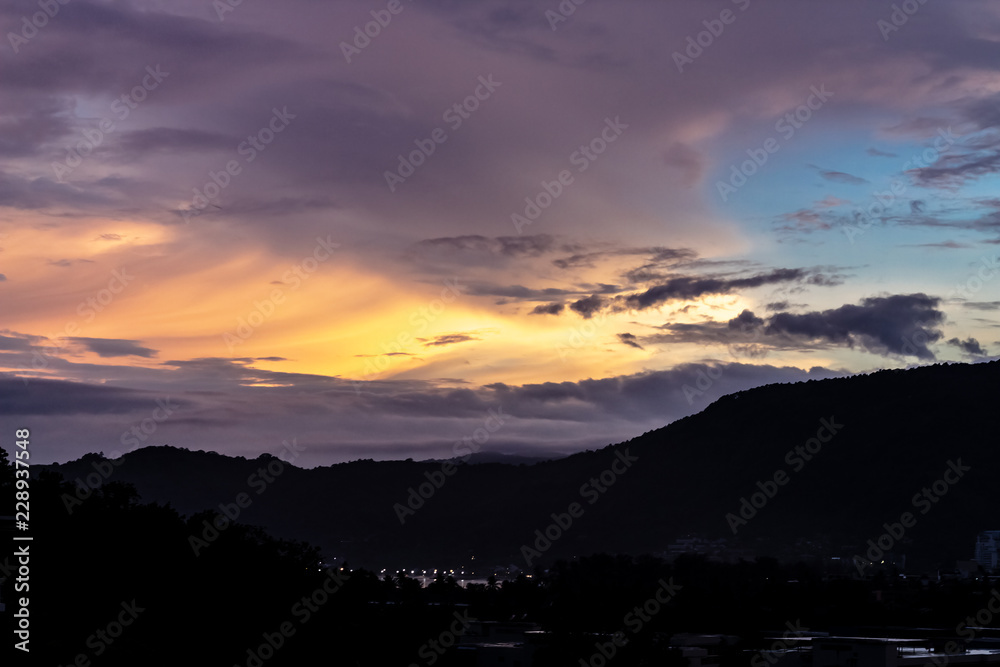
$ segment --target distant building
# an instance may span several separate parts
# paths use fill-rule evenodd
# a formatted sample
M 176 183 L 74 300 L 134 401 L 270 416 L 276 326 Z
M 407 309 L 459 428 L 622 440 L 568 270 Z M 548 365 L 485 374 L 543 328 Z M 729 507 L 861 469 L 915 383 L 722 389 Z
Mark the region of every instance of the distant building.
M 1000 531 L 983 531 L 978 534 L 975 547 L 975 553 L 973 560 L 980 564 L 985 570 L 990 571 L 996 570 L 998 566 L 998 549 L 1000 549 Z

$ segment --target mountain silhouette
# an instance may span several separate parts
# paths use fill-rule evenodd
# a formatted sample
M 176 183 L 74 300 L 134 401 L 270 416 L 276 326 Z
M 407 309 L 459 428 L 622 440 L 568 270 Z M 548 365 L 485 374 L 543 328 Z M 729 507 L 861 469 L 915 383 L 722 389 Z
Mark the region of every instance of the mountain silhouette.
M 443 470 L 441 461 L 360 461 L 302 470 L 267 454 L 254 459 L 162 446 L 135 450 L 113 464 L 95 454 L 47 468 L 84 483 L 102 465 L 108 480 L 133 484 L 145 502 L 168 502 L 183 514 L 236 506 L 241 493 L 250 499 L 237 521 L 262 527 L 277 538 L 304 540 L 319 547 L 326 557 L 369 567 L 492 567 L 513 564 L 526 570 L 554 559 L 600 552 L 662 554 L 690 534 L 735 559 L 741 553 L 792 558 L 861 555 L 887 531 L 896 531 L 883 541 L 895 558 L 906 555 L 910 567 L 934 567 L 970 557 L 977 532 L 1000 527 L 996 474 L 1000 469 L 997 398 L 1000 361 L 977 364 L 943 364 L 840 378 L 763 386 L 722 397 L 701 412 L 622 443 L 532 465 L 484 463 Z M 263 481 L 268 467 L 282 472 Z M 907 511 L 913 521 L 899 523 Z

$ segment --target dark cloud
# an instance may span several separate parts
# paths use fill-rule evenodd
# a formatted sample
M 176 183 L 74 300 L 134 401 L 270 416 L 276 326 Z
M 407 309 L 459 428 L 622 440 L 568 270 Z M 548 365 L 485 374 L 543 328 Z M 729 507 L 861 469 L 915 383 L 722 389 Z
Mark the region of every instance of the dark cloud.
M 553 264 L 559 268 L 566 269 L 580 267 L 594 268 L 597 262 L 617 257 L 640 256 L 647 257 L 646 262 L 640 267 L 632 271 L 657 267 L 664 267 L 673 266 L 696 259 L 698 255 L 694 250 L 687 248 L 674 248 L 655 246 L 643 248 L 636 247 L 624 248 L 617 248 L 579 253 L 566 257 L 553 260 Z
M 897 154 L 883 151 L 875 148 L 870 148 L 865 151 L 869 155 L 877 157 L 885 157 L 896 158 L 899 156 Z
M 729 329 L 744 331 L 750 331 L 759 328 L 764 324 L 764 320 L 758 317 L 751 310 L 744 309 L 738 316 L 728 321 L 727 325 Z
M 926 359 L 936 358 L 926 345 L 942 338 L 942 334 L 934 328 L 945 320 L 944 313 L 937 309 L 940 299 L 918 293 L 914 294 L 865 298 L 860 305 L 845 305 L 835 309 L 811 312 L 799 315 L 785 312 L 773 315 L 767 320 L 766 334 L 783 334 L 797 338 L 826 340 L 835 343 L 861 347 L 871 352 L 882 354 L 890 353 Z
M 44 49 L 36 43 L 21 46 L 18 65 L 7 72 L 2 85 L 20 92 L 65 89 L 80 93 L 120 95 L 123 87 L 130 87 L 141 81 L 143 69 L 147 64 L 172 63 L 178 66 L 174 72 L 185 71 L 188 82 L 173 85 L 189 87 L 201 82 L 218 84 L 217 77 L 221 71 L 239 71 L 238 67 L 284 59 L 300 51 L 290 42 L 268 34 L 237 29 L 219 30 L 213 11 L 203 18 L 144 9 L 138 10 L 129 5 L 81 1 L 61 7 L 61 14 L 44 29 Z M 7 24 L 19 23 L 19 12 L 14 3 L 6 3 Z M 23 3 L 21 12 L 32 6 Z
M 940 157 L 934 165 L 927 167 L 909 171 L 920 186 L 953 189 L 966 183 L 984 176 L 1000 173 L 1000 149 L 995 148 L 987 150 L 968 152 L 960 154 L 947 154 Z
M 115 148 L 119 158 L 132 159 L 151 156 L 157 153 L 173 153 L 180 154 L 192 152 L 234 151 L 241 140 L 216 132 L 194 129 L 186 129 L 158 127 L 122 133 Z
M 664 283 L 650 288 L 644 292 L 624 297 L 624 302 L 627 307 L 639 310 L 647 309 L 668 301 L 678 299 L 689 300 L 710 294 L 724 294 L 743 289 L 758 287 L 769 284 L 800 281 L 808 278 L 812 280 L 820 276 L 809 277 L 808 272 L 802 269 L 776 269 L 767 273 L 761 273 L 750 277 L 730 279 L 722 278 L 702 278 L 687 276 L 674 278 Z
M 353 356 L 361 358 L 366 358 L 387 356 L 416 356 L 411 353 L 399 352 L 388 352 L 390 353 L 376 354 L 356 354 Z
M 486 386 L 510 413 L 525 417 L 546 415 L 550 419 L 559 419 L 591 421 L 608 414 L 645 421 L 652 412 L 665 409 L 672 416 L 677 414 L 679 405 L 707 406 L 715 397 L 734 392 L 754 381 L 760 384 L 788 381 L 792 382 L 841 376 L 840 372 L 819 368 L 809 370 L 737 363 L 683 364 L 670 370 L 646 372 L 632 375 L 574 382 L 531 384 L 516 387 L 498 383 Z M 704 394 L 696 393 L 705 403 L 694 404 L 690 391 L 697 386 L 699 377 L 710 372 L 710 377 L 718 378 Z M 664 414 L 662 419 L 671 419 Z
M 156 350 L 138 345 L 139 341 L 132 340 L 77 337 L 70 337 L 66 339 L 80 345 L 102 357 L 113 357 L 136 356 L 147 358 L 156 357 Z
M 861 185 L 868 184 L 869 180 L 840 171 L 825 170 L 814 166 L 822 178 L 831 182 L 849 185 Z
M 821 274 L 817 274 L 809 277 L 804 281 L 808 284 L 827 287 L 838 286 L 844 284 L 844 276 L 840 274 L 827 275 Z
M 648 344 L 663 344 L 694 343 L 700 345 L 727 345 L 733 342 L 738 336 L 738 332 L 733 331 L 726 322 L 710 321 L 709 322 L 687 323 L 668 322 L 658 327 L 662 333 L 644 336 L 642 340 Z
M 595 285 L 593 284 L 582 285 L 586 288 L 586 290 L 595 293 L 607 295 L 612 294 L 617 294 L 623 291 L 623 287 L 616 285 L 601 283 Z
M 596 294 L 590 296 L 576 301 L 570 304 L 570 309 L 587 319 L 591 318 L 593 315 L 603 309 L 606 304 L 605 299 Z
M 858 305 L 845 305 L 835 309 L 798 314 L 780 312 L 763 319 L 747 309 L 727 322 L 669 323 L 660 327 L 662 333 L 646 337 L 645 342 L 668 343 L 690 343 L 731 346 L 729 351 L 752 357 L 763 356 L 769 350 L 819 349 L 838 346 L 859 347 L 875 354 L 911 356 L 929 360 L 935 358 L 928 346 L 944 337 L 937 328 L 945 319 L 944 313 L 937 309 L 941 300 L 922 294 L 866 298 Z
M 787 310 L 790 305 L 788 301 L 779 301 L 775 302 L 771 302 L 766 304 L 765 309 L 770 312 Z
M 72 260 L 65 258 L 58 260 L 47 260 L 46 263 L 52 266 L 56 266 L 62 268 L 68 268 L 78 263 L 93 263 L 93 260 L 83 259 L 78 259 Z
M 990 302 L 964 302 L 962 305 L 967 308 L 984 311 L 1000 310 L 1000 301 L 992 301 Z
M 542 314 L 559 315 L 564 309 L 564 304 L 560 303 L 551 303 L 536 306 L 533 310 L 529 312 L 529 315 Z
M 250 218 L 272 220 L 277 216 L 289 216 L 295 214 L 316 211 L 340 207 L 335 199 L 327 197 L 291 197 L 285 196 L 268 199 L 241 195 L 238 200 L 227 199 L 225 194 L 218 199 L 224 206 L 212 203 L 210 208 L 199 208 L 189 207 L 170 211 L 176 218 L 175 222 L 179 224 L 191 217 L 202 217 L 234 218 L 244 221 Z
M 939 242 L 918 244 L 906 244 L 906 247 L 915 247 L 941 249 L 963 249 L 971 247 L 968 244 L 960 243 L 950 240 L 949 240 Z
M 28 352 L 37 349 L 38 344 L 45 340 L 43 337 L 20 334 L 6 330 L 0 331 L 0 350 L 19 352 Z M 2 334 L 14 334 L 8 336 Z
M 468 334 L 460 333 L 454 334 L 446 334 L 437 336 L 429 341 L 424 342 L 424 346 L 441 346 L 455 344 L 469 341 L 482 340 L 479 338 Z
M 18 209 L 43 209 L 55 206 L 83 207 L 113 203 L 113 198 L 94 189 L 58 182 L 46 177 L 29 178 L 0 171 L 0 205 Z
M 520 285 L 499 285 L 483 282 L 469 283 L 466 289 L 467 293 L 474 296 L 495 296 L 514 299 L 527 300 L 540 300 L 565 296 L 579 295 L 581 291 L 556 288 L 533 289 Z
M 488 253 L 510 257 L 528 256 L 535 257 L 554 250 L 556 246 L 555 239 L 547 234 L 536 235 L 489 237 L 478 235 L 471 235 L 428 239 L 421 241 L 415 245 L 416 249 L 442 249 L 458 252 Z
M 141 410 L 151 412 L 156 406 L 155 400 L 158 396 L 149 392 L 120 388 L 49 379 L 32 379 L 27 382 L 18 378 L 0 376 L 0 414 L 13 416 L 99 414 L 122 414 Z M 186 405 L 188 401 L 174 401 Z
M 946 341 L 948 345 L 956 347 L 969 356 L 977 357 L 986 356 L 987 352 L 982 348 L 980 344 L 975 338 L 969 337 L 967 340 L 963 341 L 958 338 L 952 338 Z
M 976 198 L 961 205 L 944 208 L 933 215 L 923 212 L 915 214 L 911 211 L 910 216 L 898 216 L 882 218 L 886 221 L 894 221 L 901 225 L 926 227 L 944 229 L 966 230 L 975 232 L 991 234 L 1000 233 L 1000 201 L 994 198 Z M 983 240 L 982 243 L 993 243 L 993 240 Z M 967 217 L 970 211 L 974 217 Z
M 908 172 L 918 184 L 927 187 L 954 189 L 963 184 L 991 174 L 1000 173 L 1000 136 L 996 135 L 1000 124 L 1000 95 L 995 94 L 989 97 L 971 100 L 961 111 L 963 132 L 956 145 L 949 145 L 947 150 L 940 151 L 936 161 L 929 166 L 913 169 Z M 940 128 L 947 127 L 950 134 L 951 123 L 942 123 L 935 132 L 940 132 Z
M 630 333 L 618 333 L 617 336 L 620 342 L 626 345 L 642 350 L 644 349 L 637 341 L 636 336 Z
M 7 118 L 0 122 L 0 157 L 9 158 L 17 158 L 33 156 L 39 153 L 41 147 L 69 133 L 71 127 L 69 119 L 72 109 L 68 101 L 47 97 L 34 101 L 33 106 L 29 107 L 7 103 L 3 105 Z
M 800 209 L 794 212 L 782 214 L 778 218 L 778 222 L 791 223 L 781 228 L 783 231 L 804 231 L 827 230 L 833 227 L 830 217 L 826 212 L 809 209 Z
M 967 105 L 964 109 L 964 118 L 975 125 L 978 129 L 983 130 L 1000 128 L 1000 94 L 993 94 L 993 95 L 982 99 L 974 100 Z

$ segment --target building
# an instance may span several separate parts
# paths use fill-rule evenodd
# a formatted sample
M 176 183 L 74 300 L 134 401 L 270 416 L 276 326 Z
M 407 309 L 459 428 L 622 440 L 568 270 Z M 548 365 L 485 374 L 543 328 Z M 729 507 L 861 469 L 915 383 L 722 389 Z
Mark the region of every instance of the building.
M 996 570 L 998 566 L 998 549 L 1000 549 L 1000 531 L 984 531 L 979 533 L 976 539 L 975 550 L 973 560 L 979 563 L 983 568 L 989 572 Z

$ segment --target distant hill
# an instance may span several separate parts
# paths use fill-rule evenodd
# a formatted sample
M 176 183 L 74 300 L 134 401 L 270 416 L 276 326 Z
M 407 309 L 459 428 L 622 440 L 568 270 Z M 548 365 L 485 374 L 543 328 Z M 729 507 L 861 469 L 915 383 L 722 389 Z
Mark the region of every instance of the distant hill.
M 256 471 L 280 467 L 272 455 L 251 459 L 166 447 L 149 447 L 128 454 L 109 478 L 134 484 L 146 501 L 169 502 L 184 514 L 217 507 L 246 492 L 252 501 L 238 520 L 263 526 L 275 536 L 309 540 L 332 558 L 348 558 L 352 564 L 380 567 L 414 567 L 469 563 L 526 565 L 520 549 L 577 501 L 582 511 L 555 541 L 536 561 L 597 552 L 663 553 L 673 541 L 690 534 L 727 539 L 727 547 L 792 558 L 813 553 L 860 553 L 907 510 L 916 520 L 892 548 L 920 567 L 970 557 L 976 532 L 1000 527 L 998 400 L 1000 361 L 987 363 L 938 365 L 802 383 L 770 385 L 725 396 L 698 413 L 620 444 L 534 465 L 485 464 L 460 466 L 446 477 L 439 462 L 360 461 L 307 470 L 288 466 L 268 484 Z M 429 475 L 445 483 L 401 524 L 397 511 Z M 757 481 L 772 495 L 745 525 L 725 516 L 738 515 L 741 499 L 758 491 Z M 49 467 L 71 480 L 93 472 L 101 457 L 88 455 L 79 460 Z M 946 475 L 954 483 L 937 482 L 959 461 L 970 470 Z M 913 502 L 925 486 L 931 495 Z M 636 460 L 625 468 L 624 452 Z

